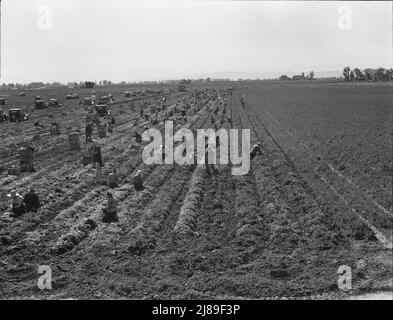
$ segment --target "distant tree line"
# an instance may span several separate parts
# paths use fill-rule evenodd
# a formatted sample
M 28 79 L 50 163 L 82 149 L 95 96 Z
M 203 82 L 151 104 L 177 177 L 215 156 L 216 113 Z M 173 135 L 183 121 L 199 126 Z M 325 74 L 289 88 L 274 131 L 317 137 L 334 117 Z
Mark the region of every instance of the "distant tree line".
M 293 75 L 292 78 L 286 75 L 283 75 L 279 77 L 279 80 L 313 80 L 315 75 L 314 72 L 315 71 L 310 71 L 309 74 L 305 75 L 303 71 L 301 74 L 302 75 Z
M 352 70 L 348 66 L 343 69 L 343 75 L 345 80 L 348 81 L 392 81 L 393 79 L 393 68 L 387 69 L 381 67 L 377 69 L 373 69 L 369 68 L 368 69 L 360 70 L 359 68 L 355 68 Z

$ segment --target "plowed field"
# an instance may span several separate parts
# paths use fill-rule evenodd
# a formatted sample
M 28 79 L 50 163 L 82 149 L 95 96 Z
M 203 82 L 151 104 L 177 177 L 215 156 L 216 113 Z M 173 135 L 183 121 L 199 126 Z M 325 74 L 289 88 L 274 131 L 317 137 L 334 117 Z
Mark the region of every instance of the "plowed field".
M 119 168 L 123 183 L 112 192 L 119 201 L 119 223 L 105 224 L 101 222 L 101 209 L 106 201 L 107 186 L 95 184 L 93 165 L 82 166 L 80 151 L 69 151 L 66 135 L 52 136 L 45 130 L 38 131 L 33 125 L 36 118 L 45 123 L 59 120 L 63 129 L 67 126 L 83 131 L 86 111 L 77 102 L 61 101 L 63 107 L 50 110 L 54 118 L 47 118 L 48 111 L 34 111 L 30 120 L 19 124 L 7 123 L 0 124 L 0 166 L 18 165 L 17 149 L 26 142 L 35 146 L 35 172 L 12 176 L 0 172 L 0 298 L 162 299 L 233 298 L 237 299 L 316 298 L 343 298 L 353 294 L 386 291 L 392 292 L 392 107 L 393 94 L 390 86 L 372 84 L 352 85 L 312 82 L 303 83 L 263 82 L 257 84 L 237 85 L 231 96 L 226 89 L 209 87 L 209 94 L 216 93 L 226 101 L 227 114 L 232 113 L 233 125 L 224 120 L 223 128 L 251 129 L 251 144 L 262 143 L 262 153 L 252 159 L 250 173 L 242 176 L 231 175 L 231 165 L 218 165 L 216 174 L 207 174 L 204 166 L 146 165 L 142 160 L 140 150 L 131 147 L 135 130 L 141 130 L 133 121 L 139 110 L 131 111 L 127 102 L 122 103 L 125 113 L 120 114 L 120 104 L 113 105 L 112 110 L 117 120 L 115 131 L 100 140 L 106 171 L 111 165 Z M 24 194 L 31 185 L 35 187 L 43 205 L 37 214 L 28 213 L 17 219 L 9 217 L 7 194 L 14 188 Z M 189 128 L 210 128 L 212 115 L 218 121 L 222 115 L 223 107 L 215 96 L 208 106 L 187 116 Z M 52 268 L 53 289 L 41 291 L 37 285 L 39 265 L 48 265 Z M 343 264 L 352 268 L 352 290 L 345 292 L 338 288 L 338 270 Z M 169 109 L 184 98 L 192 105 L 195 101 L 191 97 L 192 88 L 188 92 L 167 94 Z M 145 173 L 145 190 L 137 192 L 130 180 L 139 168 Z M 13 99 L 10 92 L 9 103 L 32 101 L 33 94 Z M 140 98 L 154 105 L 160 97 Z M 246 98 L 246 108 L 239 106 L 242 93 Z M 217 105 L 221 109 L 216 116 L 213 111 Z M 32 140 L 35 134 L 40 134 L 40 140 Z M 163 131 L 161 122 L 154 127 Z

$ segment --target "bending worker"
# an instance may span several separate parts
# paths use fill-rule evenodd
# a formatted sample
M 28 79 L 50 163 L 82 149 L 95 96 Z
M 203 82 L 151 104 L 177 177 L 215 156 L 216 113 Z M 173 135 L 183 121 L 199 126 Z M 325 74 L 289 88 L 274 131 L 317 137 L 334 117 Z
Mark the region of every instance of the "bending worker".
M 119 220 L 117 213 L 117 201 L 113 196 L 112 194 L 108 192 L 107 195 L 107 197 L 108 199 L 106 208 L 103 209 L 104 217 L 103 215 L 102 221 L 105 223 L 118 222 Z

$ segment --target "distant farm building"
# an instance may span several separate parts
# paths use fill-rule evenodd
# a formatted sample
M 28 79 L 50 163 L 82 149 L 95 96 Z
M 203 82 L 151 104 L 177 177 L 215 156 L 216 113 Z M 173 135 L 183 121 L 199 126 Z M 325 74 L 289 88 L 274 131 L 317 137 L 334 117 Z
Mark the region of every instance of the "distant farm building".
M 372 79 L 376 78 L 375 77 L 375 73 L 376 74 L 378 70 L 377 69 L 367 68 L 368 69 L 364 69 L 363 71 L 367 78 Z
M 302 75 L 294 75 L 292 78 L 292 80 L 303 80 L 303 79 Z
M 283 75 L 279 77 L 279 80 L 290 80 L 290 79 L 287 75 Z

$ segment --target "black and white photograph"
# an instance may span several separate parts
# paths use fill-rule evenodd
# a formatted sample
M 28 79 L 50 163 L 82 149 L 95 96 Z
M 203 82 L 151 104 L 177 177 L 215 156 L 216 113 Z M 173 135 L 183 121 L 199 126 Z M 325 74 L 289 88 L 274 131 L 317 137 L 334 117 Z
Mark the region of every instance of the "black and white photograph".
M 236 318 L 246 311 L 246 301 L 285 300 L 393 300 L 393 208 L 392 191 L 393 126 L 392 1 L 287 1 L 173 0 L 153 1 L 115 0 L 1 0 L 0 11 L 0 300 L 124 300 L 151 303 L 140 318 Z

